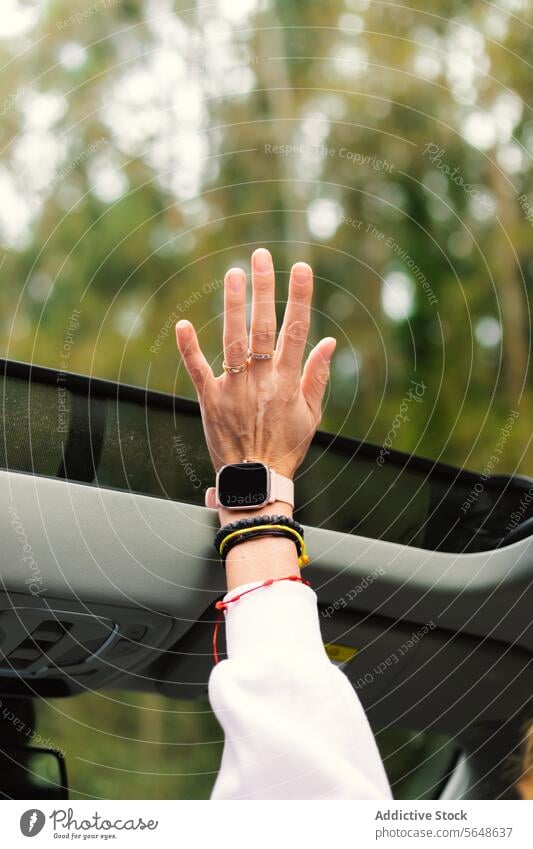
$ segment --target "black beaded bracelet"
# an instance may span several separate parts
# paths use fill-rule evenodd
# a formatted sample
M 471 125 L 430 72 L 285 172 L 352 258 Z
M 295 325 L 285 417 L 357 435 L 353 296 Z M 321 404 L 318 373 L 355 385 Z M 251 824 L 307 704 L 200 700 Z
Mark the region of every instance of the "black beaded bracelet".
M 228 554 L 234 547 L 243 542 L 260 537 L 265 536 L 283 537 L 292 540 L 296 546 L 298 557 L 300 558 L 302 554 L 302 546 L 299 540 L 290 530 L 286 530 L 282 528 L 260 528 L 243 530 L 243 534 L 238 534 L 230 539 L 224 544 L 221 556 L 224 566 Z
M 273 525 L 280 524 L 284 525 L 298 532 L 303 539 L 304 535 L 304 530 L 302 526 L 291 517 L 281 514 L 276 514 L 272 515 L 266 514 L 258 516 L 244 517 L 240 518 L 221 527 L 217 532 L 214 539 L 214 545 L 217 553 L 220 557 L 220 546 L 224 537 L 235 531 L 247 528 L 252 528 L 258 525 L 271 524 Z

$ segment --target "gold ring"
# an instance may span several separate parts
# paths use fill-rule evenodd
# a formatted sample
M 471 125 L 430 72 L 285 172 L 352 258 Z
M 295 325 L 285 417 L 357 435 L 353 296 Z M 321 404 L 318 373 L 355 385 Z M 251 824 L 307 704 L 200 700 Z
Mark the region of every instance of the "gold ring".
M 225 361 L 223 361 L 222 366 L 225 372 L 231 374 L 235 374 L 240 373 L 244 371 L 248 368 L 248 360 L 240 365 L 236 366 L 231 366 L 227 365 Z
M 269 353 L 263 353 L 255 352 L 249 349 L 248 355 L 249 359 L 262 360 L 268 360 L 273 358 L 275 354 L 275 350 Z

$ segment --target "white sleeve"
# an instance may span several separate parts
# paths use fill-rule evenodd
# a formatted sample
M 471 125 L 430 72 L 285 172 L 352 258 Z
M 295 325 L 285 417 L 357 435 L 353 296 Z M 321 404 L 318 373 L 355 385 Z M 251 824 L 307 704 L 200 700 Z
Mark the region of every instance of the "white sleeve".
M 316 593 L 307 586 L 296 582 L 282 581 L 253 591 L 229 606 L 226 612 L 226 637 L 228 657 L 213 668 L 209 681 L 209 696 L 212 707 L 225 733 L 225 741 L 221 766 L 211 797 L 217 799 L 392 799 L 391 792 L 373 735 L 358 696 L 344 673 L 329 661 L 321 639 Z M 227 594 L 224 600 L 258 584 L 246 584 Z

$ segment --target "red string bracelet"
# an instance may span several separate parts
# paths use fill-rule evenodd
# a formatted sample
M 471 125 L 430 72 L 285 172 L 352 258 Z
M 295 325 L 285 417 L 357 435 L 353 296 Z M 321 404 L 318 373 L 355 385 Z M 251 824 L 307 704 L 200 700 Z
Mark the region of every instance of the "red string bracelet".
M 302 583 L 310 586 L 310 582 L 296 575 L 291 575 L 285 577 L 273 579 L 268 579 L 256 587 L 252 587 L 233 597 L 224 601 L 217 601 L 214 606 L 218 612 L 217 620 L 215 624 L 213 636 L 213 652 L 215 664 L 218 664 L 219 660 L 217 649 L 217 639 L 219 626 L 223 618 L 223 611 L 227 609 L 230 604 L 239 600 L 245 595 L 256 590 L 264 587 L 271 586 L 274 582 L 283 581 L 294 581 Z

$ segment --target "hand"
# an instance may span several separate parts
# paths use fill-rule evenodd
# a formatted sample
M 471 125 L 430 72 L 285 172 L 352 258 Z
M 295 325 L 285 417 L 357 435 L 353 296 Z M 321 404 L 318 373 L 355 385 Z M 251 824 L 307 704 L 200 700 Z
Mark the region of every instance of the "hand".
M 227 272 L 224 282 L 224 359 L 227 366 L 239 366 L 247 361 L 248 349 L 258 353 L 270 353 L 276 348 L 274 358 L 265 360 L 250 359 L 247 369 L 239 373 L 223 373 L 216 378 L 200 347 L 194 327 L 189 321 L 181 320 L 176 325 L 177 343 L 198 396 L 206 440 L 215 471 L 225 464 L 240 462 L 244 459 L 261 461 L 287 477 L 292 477 L 304 458 L 322 415 L 322 403 L 329 376 L 329 365 L 337 342 L 332 336 L 323 339 L 309 352 L 302 375 L 301 366 L 309 329 L 313 282 L 311 269 L 306 263 L 296 263 L 291 270 L 288 302 L 276 346 L 275 281 L 271 255 L 266 249 L 258 249 L 252 255 L 252 281 L 253 295 L 250 336 L 246 326 L 246 275 L 242 269 L 234 268 Z

